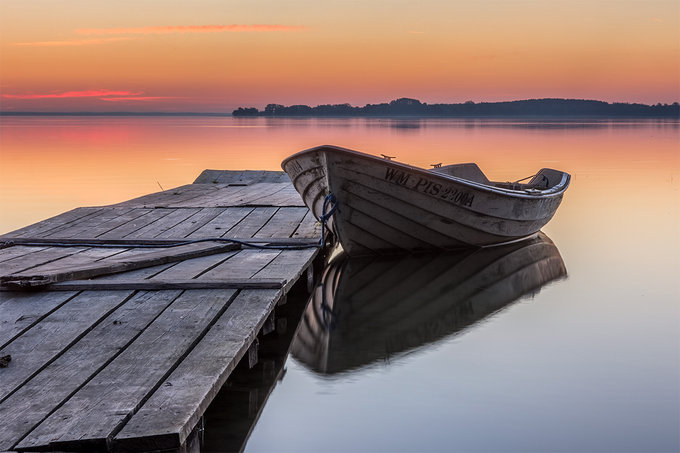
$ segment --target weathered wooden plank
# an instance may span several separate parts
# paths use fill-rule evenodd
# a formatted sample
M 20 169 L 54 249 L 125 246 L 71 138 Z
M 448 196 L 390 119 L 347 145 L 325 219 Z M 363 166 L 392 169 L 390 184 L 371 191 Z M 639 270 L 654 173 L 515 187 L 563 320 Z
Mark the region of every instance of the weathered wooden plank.
M 225 184 L 236 183 L 247 184 L 252 182 L 244 178 L 244 170 L 219 170 L 207 169 L 202 171 L 200 175 L 196 179 L 192 184 Z
M 17 445 L 16 449 L 27 450 L 48 446 L 54 449 L 81 449 L 86 446 L 94 450 L 103 450 L 107 448 L 107 440 L 117 433 L 148 397 L 160 386 L 211 326 L 214 320 L 222 314 L 235 294 L 236 290 L 194 290 L 185 292 L 178 298 L 142 332 L 140 336 L 99 373 L 45 420 Z
M 288 292 L 298 279 L 303 272 L 309 267 L 318 253 L 318 249 L 305 249 L 303 250 L 288 250 L 281 253 L 259 271 L 253 275 L 253 278 L 283 278 L 288 281 L 284 288 L 284 292 Z
M 190 239 L 210 237 L 220 237 L 224 235 L 232 228 L 245 218 L 254 209 L 249 207 L 234 207 L 230 208 L 225 208 L 223 212 L 186 237 Z
M 314 216 L 313 212 L 309 210 L 292 236 L 295 238 L 310 238 L 319 239 L 321 235 L 321 224 Z
M 160 238 L 184 238 L 200 228 L 213 219 L 222 212 L 223 212 L 224 208 L 204 208 L 186 220 L 160 233 L 155 237 Z
M 206 169 L 200 174 L 194 182 L 194 184 L 252 184 L 262 182 L 290 182 L 290 180 L 285 172 L 281 171 L 255 170 L 216 170 Z
M 122 290 L 142 290 L 151 291 L 155 290 L 190 289 L 280 289 L 288 282 L 284 279 L 274 278 L 240 279 L 180 279 L 166 280 L 158 278 L 141 280 L 137 279 L 121 279 L 113 281 L 89 280 L 76 280 L 57 283 L 47 285 L 41 289 L 49 291 Z M 7 291 L 7 289 L 0 287 L 0 291 Z
M 175 279 L 194 279 L 202 275 L 211 269 L 224 262 L 241 251 L 229 251 L 231 252 L 220 253 L 203 257 L 195 258 L 183 261 L 178 263 L 174 266 L 149 278 L 156 279 L 172 280 Z
M 46 246 L 30 246 L 12 245 L 4 248 L 0 248 L 0 263 L 8 260 L 23 256 L 42 250 L 46 249 Z
M 162 221 L 163 218 L 173 212 L 173 209 L 160 208 L 149 210 L 144 214 L 123 224 L 104 233 L 99 235 L 98 237 L 104 239 L 123 238 L 155 222 Z
M 46 234 L 57 228 L 65 228 L 88 217 L 97 215 L 96 214 L 103 209 L 100 207 L 80 207 L 69 211 L 6 234 L 0 237 L 3 238 L 6 236 L 17 237 L 42 235 Z
M 95 218 L 98 221 L 96 225 L 79 225 L 49 235 L 49 237 L 72 237 L 95 238 L 112 230 L 133 221 L 150 212 L 149 209 L 138 208 L 123 212 L 116 212 L 120 210 L 116 208 L 106 208 L 106 210 Z M 106 212 L 108 210 L 113 212 Z
M 232 237 L 249 238 L 254 236 L 269 220 L 276 212 L 279 209 L 275 207 L 257 207 L 240 222 L 226 233 L 224 237 Z
M 259 183 L 249 186 L 249 190 L 235 200 L 231 201 L 231 204 L 243 206 L 252 205 L 258 206 L 271 204 L 266 200 L 275 194 L 290 185 L 289 183 Z
M 300 195 L 290 183 L 280 185 L 281 189 L 275 192 L 251 201 L 252 204 L 263 204 L 275 206 L 286 206 L 295 207 L 293 206 L 305 207 L 304 203 Z
M 141 280 L 151 278 L 160 273 L 181 263 L 181 262 L 177 263 L 170 263 L 129 271 L 123 273 L 107 275 L 96 277 L 92 280 L 101 281 L 113 281 L 129 279 L 137 279 Z
M 223 207 L 233 207 L 239 204 L 233 200 L 238 200 L 255 189 L 249 185 L 247 186 L 229 186 L 224 188 L 217 192 L 211 200 L 206 200 L 206 202 L 211 203 L 211 205 Z
M 197 243 L 134 255 L 124 258 L 114 258 L 76 267 L 68 267 L 45 272 L 35 273 L 29 271 L 0 277 L 0 282 L 7 286 L 30 287 L 37 287 L 68 280 L 85 279 L 103 275 L 123 272 L 196 257 L 234 250 L 240 248 L 239 244 L 227 243 L 207 243 Z
M 218 278 L 222 279 L 231 278 L 250 278 L 256 274 L 278 256 L 282 252 L 278 250 L 245 249 L 219 265 L 201 275 L 199 278 L 203 279 Z
M 254 236 L 259 238 L 264 237 L 271 237 L 286 238 L 291 236 L 295 231 L 309 210 L 305 207 L 298 208 L 296 207 L 283 207 L 278 209 L 278 210 L 269 220 Z
M 131 295 L 133 291 L 107 292 L 101 292 L 91 291 L 82 293 L 67 302 L 0 350 L 0 355 L 11 355 L 13 359 L 8 367 L 2 370 L 2 385 L 0 389 L 0 403 L 36 372 L 43 368 L 81 337 L 88 330 L 120 305 Z
M 100 207 L 96 212 L 91 215 L 85 216 L 74 222 L 58 226 L 49 231 L 39 234 L 40 237 L 81 237 L 81 233 L 89 230 L 114 219 L 131 211 L 131 208 Z
M 233 207 L 236 206 L 244 206 L 243 200 L 260 193 L 269 188 L 269 185 L 252 184 L 254 185 L 240 186 L 231 186 L 225 187 L 217 191 L 211 193 L 211 196 L 200 201 L 209 206 Z M 186 206 L 190 203 L 180 204 L 178 206 Z
M 117 207 L 148 207 L 153 208 L 168 207 L 174 203 L 201 196 L 205 193 L 206 187 L 190 184 L 179 186 L 179 187 L 141 196 L 115 205 Z M 213 190 L 218 189 L 215 186 Z
M 200 208 L 186 208 L 182 209 L 174 209 L 166 216 L 124 237 L 127 239 L 146 238 L 154 238 L 160 234 L 168 230 L 185 221 L 192 216 L 200 211 Z
M 72 255 L 84 251 L 86 248 L 78 247 L 70 247 L 66 248 L 56 247 L 50 247 L 25 256 L 17 257 L 0 263 L 0 276 L 18 273 L 36 266 L 49 263 Z
M 0 348 L 4 347 L 5 345 L 22 332 L 37 323 L 45 316 L 55 309 L 75 296 L 76 292 L 54 294 L 46 293 L 9 292 L 0 294 Z
M 123 248 L 89 248 L 77 253 L 33 267 L 27 271 L 33 274 L 48 273 L 56 270 L 57 271 L 68 268 L 87 265 L 100 260 L 111 257 L 116 257 L 126 249 Z
M 182 208 L 198 206 L 203 207 L 214 207 L 235 206 L 235 204 L 228 201 L 241 194 L 247 193 L 251 189 L 246 186 L 240 186 L 236 187 L 230 186 L 208 186 L 206 187 L 202 187 L 201 195 L 190 199 L 172 203 L 172 207 Z
M 53 238 L 13 238 L 18 244 L 27 243 L 39 243 L 44 245 L 30 247 L 41 250 L 55 244 L 70 244 L 74 246 L 81 244 L 86 247 L 95 247 L 102 245 L 114 247 L 127 248 L 131 246 L 138 246 L 149 245 L 155 247 L 149 247 L 146 251 L 150 251 L 157 246 L 173 246 L 191 242 L 197 239 L 207 239 L 205 238 L 164 238 L 142 239 L 130 239 L 126 238 L 122 239 L 114 238 L 109 239 L 93 238 L 61 238 L 57 239 Z M 241 238 L 234 238 L 254 243 L 265 244 L 298 245 L 312 244 L 314 241 L 304 238 Z M 16 245 L 3 250 L 10 250 L 15 247 L 29 247 Z
M 280 291 L 251 290 L 242 291 L 216 323 L 199 343 L 115 437 L 113 443 L 114 449 L 144 451 L 177 448 L 184 443 L 206 409 L 222 386 L 233 369 L 246 352 L 281 295 Z
M 278 206 L 300 206 L 304 207 L 305 205 L 299 193 L 291 185 L 290 189 L 286 189 L 277 194 L 277 199 L 273 200 L 272 199 L 272 203 Z
M 0 404 L 0 449 L 9 449 L 28 433 L 78 389 L 116 356 L 133 340 L 179 295 L 181 291 L 161 291 L 159 292 L 139 292 L 117 309 L 60 356 Z

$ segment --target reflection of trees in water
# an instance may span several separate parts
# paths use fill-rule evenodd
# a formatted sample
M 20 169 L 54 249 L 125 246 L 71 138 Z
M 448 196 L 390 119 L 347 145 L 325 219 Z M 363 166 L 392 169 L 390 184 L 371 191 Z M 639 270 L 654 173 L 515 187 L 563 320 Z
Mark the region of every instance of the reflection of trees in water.
M 556 245 L 541 233 L 537 238 L 500 247 L 433 255 L 415 255 L 396 258 L 371 258 L 349 259 L 341 257 L 325 268 L 322 284 L 316 289 L 292 348 L 293 355 L 310 369 L 322 374 L 333 374 L 353 370 L 425 346 L 463 330 L 505 307 L 522 296 L 537 292 L 544 284 L 566 275 L 566 269 Z

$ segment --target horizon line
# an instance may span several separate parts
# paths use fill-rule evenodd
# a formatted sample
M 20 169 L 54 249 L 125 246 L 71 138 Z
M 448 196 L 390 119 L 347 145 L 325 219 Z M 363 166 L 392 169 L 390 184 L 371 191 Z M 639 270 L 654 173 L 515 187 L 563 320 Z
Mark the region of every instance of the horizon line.
M 106 111 L 92 110 L 70 111 L 58 110 L 46 111 L 24 110 L 0 110 L 0 116 L 108 116 L 226 116 L 234 116 L 233 112 L 239 109 L 252 109 L 257 107 L 246 107 L 240 106 L 228 112 L 183 111 L 175 111 L 171 112 L 165 111 Z M 610 105 L 620 104 L 639 105 L 650 107 L 661 105 L 671 106 L 679 102 L 647 104 L 641 102 L 619 101 L 610 102 L 595 99 L 573 98 L 557 98 L 553 97 L 535 98 L 495 101 L 484 101 L 476 102 L 471 100 L 451 103 L 441 102 L 432 103 L 422 102 L 415 98 L 401 97 L 392 100 L 373 104 L 369 103 L 362 106 L 355 106 L 349 103 L 325 104 L 319 104 L 315 107 L 330 105 L 334 106 L 349 105 L 354 108 L 362 108 L 366 106 L 388 104 L 401 100 L 413 100 L 425 105 L 448 105 L 481 104 L 496 104 L 533 101 L 565 101 L 598 102 Z M 285 105 L 272 102 L 266 105 L 282 105 L 286 107 L 309 105 L 305 104 L 295 104 Z M 501 116 L 522 116 L 520 115 L 506 115 Z M 579 116 L 594 116 L 592 115 L 575 115 Z M 404 116 L 399 114 L 390 116 Z

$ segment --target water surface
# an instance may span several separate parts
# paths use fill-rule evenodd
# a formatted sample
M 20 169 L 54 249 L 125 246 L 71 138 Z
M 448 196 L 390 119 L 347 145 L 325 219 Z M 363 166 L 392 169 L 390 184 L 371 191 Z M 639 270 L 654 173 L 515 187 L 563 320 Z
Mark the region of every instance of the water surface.
M 492 180 L 517 180 L 547 166 L 571 172 L 573 181 L 556 216 L 543 230 L 555 247 L 565 272 L 478 315 L 473 310 L 496 301 L 491 294 L 436 299 L 435 322 L 425 317 L 416 297 L 428 297 L 373 287 L 374 308 L 363 327 L 349 329 L 356 342 L 345 342 L 336 368 L 322 367 L 298 350 L 288 359 L 286 377 L 275 387 L 246 446 L 246 451 L 624 451 L 666 452 L 680 450 L 680 144 L 680 124 L 676 121 L 551 121 L 358 119 L 108 118 L 7 118 L 0 123 L 0 229 L 2 233 L 78 206 L 107 204 L 191 182 L 204 169 L 278 169 L 283 157 L 305 148 L 330 143 L 370 153 L 396 155 L 398 160 L 423 167 L 436 163 L 477 162 Z M 395 315 L 413 322 L 406 331 L 392 330 Z M 444 269 L 448 266 L 420 263 L 414 269 Z M 374 345 L 388 337 L 388 353 Z M 423 332 L 416 340 L 407 332 Z M 400 311 L 390 310 L 390 299 Z M 459 303 L 471 303 L 466 312 Z

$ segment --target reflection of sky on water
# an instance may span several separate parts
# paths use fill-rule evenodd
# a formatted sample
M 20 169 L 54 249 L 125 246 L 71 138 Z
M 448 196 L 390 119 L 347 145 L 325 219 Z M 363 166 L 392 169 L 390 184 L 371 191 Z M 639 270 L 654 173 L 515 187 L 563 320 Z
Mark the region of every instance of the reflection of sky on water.
M 204 168 L 239 169 L 278 169 L 281 159 L 297 151 L 327 142 L 375 154 L 396 155 L 400 161 L 426 167 L 433 162 L 476 162 L 493 180 L 516 180 L 544 166 L 571 172 L 573 180 L 554 219 L 544 228 L 568 266 L 569 278 L 546 284 L 536 296 L 524 298 L 454 336 L 391 361 L 329 380 L 313 373 L 294 360 L 289 360 L 287 374 L 275 389 L 247 445 L 247 451 L 671 451 L 680 450 L 680 278 L 677 259 L 680 254 L 680 130 L 677 121 L 605 122 L 607 127 L 504 127 L 505 121 L 480 124 L 453 120 L 426 120 L 427 126 L 401 133 L 389 127 L 373 127 L 374 119 L 258 119 L 246 124 L 265 127 L 203 127 L 245 124 L 232 118 L 4 118 L 0 127 L 0 231 L 4 232 L 77 206 L 113 203 L 142 194 L 191 182 Z

